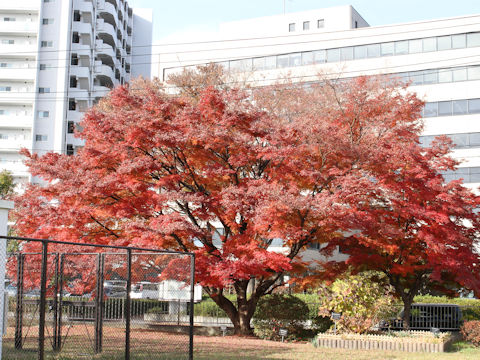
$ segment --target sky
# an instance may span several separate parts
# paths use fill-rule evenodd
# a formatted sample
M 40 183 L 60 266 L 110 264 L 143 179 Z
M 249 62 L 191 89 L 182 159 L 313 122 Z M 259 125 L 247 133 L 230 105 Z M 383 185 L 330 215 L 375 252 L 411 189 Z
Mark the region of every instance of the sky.
M 346 5 L 352 5 L 371 26 L 383 25 L 465 15 L 480 14 L 480 0 L 341 0 L 128 0 L 131 7 L 152 8 L 154 25 L 153 32 L 153 41 L 159 41 L 173 37 L 178 33 L 197 32 L 212 32 L 217 30 L 219 23 L 259 17 L 283 14 L 285 2 L 286 13 Z

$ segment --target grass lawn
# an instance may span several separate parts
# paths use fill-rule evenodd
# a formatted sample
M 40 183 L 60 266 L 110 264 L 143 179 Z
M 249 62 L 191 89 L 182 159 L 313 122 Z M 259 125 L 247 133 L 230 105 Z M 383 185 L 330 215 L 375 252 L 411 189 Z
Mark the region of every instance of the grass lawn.
M 304 360 L 317 360 L 321 359 L 330 360 L 391 360 L 395 359 L 404 360 L 445 360 L 476 360 L 480 359 L 480 348 L 476 348 L 464 343 L 457 343 L 450 353 L 413 353 L 378 351 L 357 350 L 357 351 L 337 349 L 315 348 L 310 343 L 283 343 L 253 339 L 247 339 L 232 337 L 205 337 L 197 336 L 195 339 L 195 359 L 202 360 L 212 359 L 227 360 L 281 359 Z
M 336 360 L 391 360 L 395 359 L 404 360 L 426 359 L 437 360 L 480 360 L 480 348 L 475 348 L 465 343 L 456 343 L 450 353 L 413 353 L 359 350 L 357 351 L 337 349 L 315 348 L 311 343 L 284 343 L 261 340 L 253 338 L 242 338 L 230 336 L 220 337 L 195 336 L 194 360 L 249 360 L 268 359 L 317 360 L 321 359 Z M 136 329 L 132 333 L 131 344 L 132 342 L 131 360 L 173 360 L 188 359 L 188 338 L 178 334 L 171 334 L 154 331 L 148 331 Z M 95 356 L 91 350 L 91 338 L 80 333 L 80 328 L 71 331 L 72 337 L 66 342 L 64 350 L 57 354 L 47 351 L 44 358 L 62 360 L 85 359 L 112 360 L 124 358 L 123 348 L 124 344 L 123 334 L 119 328 L 105 328 L 104 353 Z M 4 338 L 3 359 L 22 360 L 32 360 L 37 359 L 36 346 L 34 341 L 27 342 L 25 351 L 14 351 L 12 339 L 9 333 Z M 51 349 L 48 340 L 45 344 L 46 350 Z

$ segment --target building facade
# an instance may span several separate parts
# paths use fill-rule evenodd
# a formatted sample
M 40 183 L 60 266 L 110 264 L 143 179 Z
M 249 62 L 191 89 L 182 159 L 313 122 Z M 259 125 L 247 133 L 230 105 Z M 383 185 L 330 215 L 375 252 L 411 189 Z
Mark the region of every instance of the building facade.
M 462 177 L 467 186 L 476 188 L 480 183 L 480 121 L 480 60 L 480 15 L 475 15 L 410 23 L 371 27 L 351 6 L 331 8 L 234 22 L 221 25 L 218 36 L 196 42 L 175 44 L 155 44 L 154 74 L 165 81 L 172 74 L 192 66 L 211 62 L 220 63 L 230 73 L 249 74 L 242 79 L 261 85 L 273 83 L 282 77 L 304 82 L 313 81 L 319 73 L 334 78 L 347 78 L 361 75 L 388 74 L 400 77 L 412 83 L 410 89 L 427 102 L 423 114 L 425 129 L 421 141 L 427 144 L 437 135 L 449 135 L 455 143 L 454 157 L 461 160 L 459 170 L 445 174 L 447 180 Z
M 386 74 L 400 77 L 411 82 L 410 90 L 426 101 L 423 116 L 425 126 L 421 141 L 428 145 L 436 135 L 450 135 L 455 145 L 452 156 L 461 161 L 458 170 L 443 174 L 447 180 L 463 178 L 467 187 L 477 189 L 480 184 L 480 109 L 480 15 L 476 15 L 384 26 L 371 27 L 351 6 L 333 8 L 288 14 L 222 24 L 216 36 L 195 41 L 185 41 L 176 44 L 170 40 L 168 44 L 157 43 L 155 47 L 153 74 L 163 80 L 168 80 L 169 75 L 180 72 L 184 69 L 213 62 L 220 64 L 235 78 L 258 85 L 268 85 L 285 78 L 300 82 L 316 81 L 318 74 L 333 78 L 346 78 L 364 75 Z M 314 244 L 302 254 L 305 260 L 320 259 Z M 271 251 L 282 251 L 282 240 L 271 246 Z M 341 260 L 346 257 L 339 249 L 333 254 L 333 258 Z
M 138 14 L 124 0 L 19 0 L 14 2 L 0 1 L 0 169 L 10 170 L 18 183 L 32 181 L 18 151 L 23 147 L 40 154 L 50 151 L 73 155 L 77 148 L 82 146 L 82 141 L 74 137 L 74 131 L 86 110 L 107 94 L 111 88 L 129 81 L 132 76 L 150 76 L 150 66 L 135 67 L 135 57 L 150 52 L 152 21 L 151 12 L 142 9 Z M 140 46 L 136 47 L 134 30 L 137 22 L 144 35 Z

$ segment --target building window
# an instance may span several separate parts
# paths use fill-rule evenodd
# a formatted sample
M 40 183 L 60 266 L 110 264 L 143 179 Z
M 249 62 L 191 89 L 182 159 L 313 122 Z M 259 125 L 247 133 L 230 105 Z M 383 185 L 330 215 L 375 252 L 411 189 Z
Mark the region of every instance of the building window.
M 50 93 L 50 88 L 43 87 L 39 87 L 38 90 L 39 93 L 41 94 L 46 93 Z
M 1 134 L 0 132 L 0 139 L 3 140 L 8 140 L 8 135 L 6 134 Z
M 0 109 L 0 116 L 7 115 L 8 113 L 8 111 L 3 109 Z
M 80 12 L 79 10 L 75 10 L 73 16 L 73 21 L 79 22 L 80 20 L 81 22 L 81 17 Z
M 71 111 L 75 111 L 76 109 L 76 104 L 75 99 L 70 98 L 69 101 L 69 110 Z
M 309 30 L 310 26 L 310 22 L 308 21 L 304 21 L 303 24 L 303 29 L 304 31 Z
M 289 32 L 294 32 L 295 30 L 295 23 L 290 23 L 289 26 Z
M 71 65 L 78 65 L 78 55 L 73 53 L 71 56 Z
M 74 148 L 72 144 L 67 144 L 66 153 L 68 155 L 74 155 Z
M 0 86 L 0 91 L 9 92 L 11 91 L 11 86 Z
M 77 86 L 77 80 L 76 76 L 70 76 L 70 88 L 76 88 Z
M 358 22 L 359 21 L 355 20 L 354 25 L 355 28 L 358 28 Z
M 2 19 L 6 22 L 12 22 L 16 21 L 16 18 L 10 17 L 5 17 Z
M 45 25 L 53 24 L 54 23 L 54 19 L 52 18 L 43 18 L 42 20 L 42 24 Z
M 43 0 L 44 3 L 52 3 L 56 0 Z
M 53 41 L 41 41 L 41 46 L 42 48 L 47 47 L 53 47 Z
M 72 35 L 72 43 L 78 43 L 80 42 L 80 38 L 78 32 L 74 32 Z
M 325 24 L 325 20 L 324 19 L 320 19 L 318 20 L 317 21 L 317 28 L 324 28 Z
M 2 39 L 2 44 L 12 45 L 16 42 L 14 40 L 10 39 Z
M 38 111 L 38 117 L 41 118 L 48 118 L 49 116 L 49 111 Z
M 48 136 L 46 135 L 44 135 L 36 134 L 36 141 L 40 142 L 41 141 L 46 141 L 48 140 Z
M 47 66 L 46 64 L 40 64 L 39 66 L 39 70 L 46 70 Z
M 69 134 L 73 134 L 74 132 L 74 127 L 75 129 L 74 122 L 72 121 L 68 121 L 67 126 L 67 131 Z

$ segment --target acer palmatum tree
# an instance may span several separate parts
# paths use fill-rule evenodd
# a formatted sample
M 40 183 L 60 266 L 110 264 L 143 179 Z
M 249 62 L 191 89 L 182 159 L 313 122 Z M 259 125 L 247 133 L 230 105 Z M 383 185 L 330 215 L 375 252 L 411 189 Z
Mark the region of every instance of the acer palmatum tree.
M 281 285 L 284 273 L 302 278 L 305 271 L 322 270 L 301 259 L 302 250 L 310 243 L 325 244 L 342 235 L 351 203 L 370 196 L 371 176 L 366 173 L 390 157 L 389 150 L 393 145 L 402 148 L 417 140 L 421 125 L 417 120 L 422 104 L 416 97 L 398 88 L 394 82 L 373 78 L 359 78 L 349 83 L 335 84 L 328 82 L 306 88 L 285 84 L 250 92 L 213 86 L 195 90 L 194 94 L 168 95 L 156 83 L 140 80 L 114 90 L 85 116 L 79 136 L 85 140 L 85 146 L 74 156 L 49 153 L 41 157 L 24 150 L 32 173 L 48 182 L 46 186 L 31 185 L 17 201 L 17 230 L 22 235 L 107 244 L 140 246 L 196 252 L 196 279 L 210 296 L 231 318 L 237 334 L 251 334 L 250 321 L 259 299 Z M 281 252 L 267 251 L 275 237 L 283 239 L 284 246 Z M 229 285 L 236 290 L 236 302 L 229 300 L 223 291 Z M 247 287 L 251 279 L 255 279 L 253 291 L 247 296 Z M 181 265 L 177 260 L 173 268 Z
M 451 141 L 445 137 L 440 137 L 433 143 L 431 148 L 425 149 L 414 143 L 404 148 L 392 145 L 390 151 L 393 156 L 384 158 L 381 164 L 367 172 L 372 178 L 367 197 L 360 196 L 349 203 L 349 211 L 343 220 L 350 223 L 351 237 L 333 240 L 325 250 L 340 245 L 350 257 L 343 263 L 330 263 L 324 267 L 328 271 L 323 275 L 329 278 L 329 273 L 336 275 L 345 271 L 360 272 L 366 270 L 375 270 L 384 273 L 398 296 L 404 304 L 403 325 L 407 330 L 410 326 L 411 306 L 414 298 L 422 290 L 442 292 L 450 296 L 459 296 L 462 289 L 470 289 L 479 297 L 480 289 L 479 220 L 476 211 L 479 205 L 479 198 L 469 189 L 463 186 L 460 180 L 445 182 L 440 173 L 452 169 L 458 164 L 448 156 L 451 146 Z

